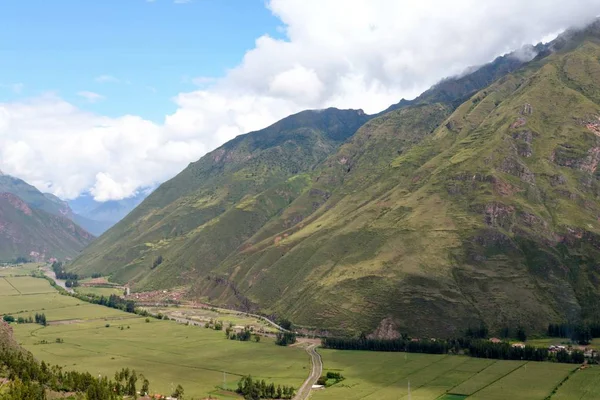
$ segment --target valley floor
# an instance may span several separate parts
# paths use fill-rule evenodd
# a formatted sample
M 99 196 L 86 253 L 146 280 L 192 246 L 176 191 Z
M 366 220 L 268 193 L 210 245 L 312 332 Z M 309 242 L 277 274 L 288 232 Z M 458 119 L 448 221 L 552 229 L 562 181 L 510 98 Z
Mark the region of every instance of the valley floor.
M 187 398 L 202 398 L 211 394 L 218 394 L 219 399 L 228 397 L 217 390 L 217 385 L 235 389 L 241 376 L 250 374 L 256 378 L 283 385 L 301 386 L 310 370 L 308 354 L 301 348 L 275 346 L 272 339 L 265 338 L 259 343 L 226 340 L 224 332 L 150 318 L 148 323 L 145 318 L 106 307 L 81 302 L 77 299 L 59 294 L 45 280 L 26 277 L 10 278 L 17 288 L 21 287 L 28 290 L 28 294 L 19 294 L 0 286 L 0 314 L 9 314 L 17 318 L 42 313 L 46 315 L 49 325 L 45 327 L 37 324 L 13 324 L 13 330 L 16 338 L 22 346 L 33 353 L 36 358 L 71 369 L 81 370 L 100 375 L 112 374 L 124 367 L 134 369 L 150 380 L 152 392 L 168 394 L 180 383 L 184 388 Z
M 476 400 L 530 400 L 537 399 L 566 400 L 573 399 L 590 400 L 600 398 L 600 365 L 581 369 L 579 365 L 542 362 L 528 362 L 481 359 L 461 356 L 418 354 L 412 353 L 389 353 L 354 351 L 344 351 L 320 349 L 324 366 L 324 372 L 331 371 L 340 372 L 347 379 L 329 388 L 315 392 L 311 398 L 316 400 L 325 399 L 420 400 L 457 400 L 461 399 Z
M 299 388 L 311 371 L 308 355 L 302 347 L 275 347 L 271 338 L 265 337 L 260 343 L 225 340 L 224 332 L 152 318 L 148 319 L 109 308 L 84 302 L 72 297 L 61 295 L 42 278 L 0 276 L 0 314 L 9 314 L 17 318 L 44 313 L 49 323 L 46 327 L 36 324 L 12 324 L 18 341 L 39 359 L 71 369 L 86 371 L 100 375 L 111 374 L 123 367 L 135 369 L 151 381 L 151 391 L 168 394 L 178 384 L 184 386 L 187 398 L 203 398 L 209 395 L 219 398 L 236 398 L 233 394 L 218 390 L 219 385 L 234 389 L 241 376 L 250 374 L 254 377 L 278 384 Z M 323 372 L 340 372 L 346 379 L 328 388 L 311 392 L 310 399 L 339 399 L 482 400 L 509 399 L 516 400 L 542 399 L 559 400 L 600 398 L 600 366 L 581 369 L 579 365 L 567 364 L 490 360 L 458 356 L 405 353 L 384 353 L 319 349 L 323 364 Z M 226 316 L 220 315 L 227 324 Z

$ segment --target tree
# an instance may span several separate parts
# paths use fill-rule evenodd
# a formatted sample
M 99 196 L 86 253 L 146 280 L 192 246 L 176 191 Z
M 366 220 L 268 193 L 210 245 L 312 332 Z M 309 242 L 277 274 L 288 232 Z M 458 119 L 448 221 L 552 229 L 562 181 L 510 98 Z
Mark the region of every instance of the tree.
M 285 319 L 280 319 L 278 323 L 282 328 L 289 331 L 290 330 L 292 330 L 293 325 L 291 321 L 287 319 L 283 318 Z
M 135 396 L 137 392 L 136 388 L 137 376 L 135 371 L 133 371 L 129 377 L 127 384 L 126 393 L 127 394 L 131 396 Z
M 155 260 L 154 258 L 152 269 L 158 267 L 161 263 L 162 265 L 163 259 L 162 255 L 159 255 Z
M 278 332 L 276 336 L 276 344 L 282 346 L 286 346 L 290 344 L 292 344 L 296 342 L 296 334 L 291 332 Z
M 183 399 L 184 391 L 183 387 L 180 385 L 178 385 L 173 393 L 171 397 L 173 397 L 177 399 Z
M 518 327 L 517 332 L 517 337 L 520 341 L 524 341 L 523 342 L 527 340 L 527 335 L 523 327 Z
M 141 394 L 143 395 L 147 395 L 149 392 L 149 383 L 148 379 L 144 378 L 141 390 Z
M 13 316 L 9 315 L 4 315 L 3 318 L 4 321 L 8 323 L 10 323 L 15 322 L 15 318 Z

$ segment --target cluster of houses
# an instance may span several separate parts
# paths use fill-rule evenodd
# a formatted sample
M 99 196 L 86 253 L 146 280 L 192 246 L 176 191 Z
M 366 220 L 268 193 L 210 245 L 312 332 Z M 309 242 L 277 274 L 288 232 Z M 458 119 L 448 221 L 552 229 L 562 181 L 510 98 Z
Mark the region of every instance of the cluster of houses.
M 573 350 L 573 346 L 557 345 L 548 345 L 548 351 L 552 353 L 556 353 L 563 350 L 569 352 L 569 353 Z M 600 354 L 596 350 L 582 347 L 578 347 L 576 348 L 583 351 L 586 358 L 595 358 Z M 527 344 L 520 342 L 512 343 L 512 347 L 520 348 L 524 348 Z M 503 340 L 494 337 L 489 339 L 490 342 L 495 343 L 502 343 Z

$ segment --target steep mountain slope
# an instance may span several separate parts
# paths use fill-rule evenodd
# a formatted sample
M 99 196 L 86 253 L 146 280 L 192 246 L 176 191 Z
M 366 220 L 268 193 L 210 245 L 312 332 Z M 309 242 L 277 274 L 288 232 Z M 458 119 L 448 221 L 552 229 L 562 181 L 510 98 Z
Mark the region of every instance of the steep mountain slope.
M 0 173 L 0 193 L 10 193 L 15 195 L 27 203 L 30 207 L 41 210 L 54 215 L 68 218 L 88 231 L 95 235 L 100 234 L 114 224 L 112 223 L 98 221 L 79 215 L 73 212 L 68 203 L 54 195 L 47 193 L 43 193 L 33 186 L 18 178 Z
M 492 330 L 522 325 L 531 330 L 542 330 L 551 322 L 600 319 L 600 202 L 599 164 L 600 158 L 600 26 L 598 22 L 585 31 L 562 36 L 532 61 L 485 88 L 474 85 L 479 91 L 455 108 L 457 96 L 472 88 L 447 91 L 449 98 L 430 92 L 430 100 L 406 104 L 365 123 L 353 136 L 350 128 L 331 146 L 313 138 L 331 138 L 331 127 L 310 129 L 310 140 L 304 141 L 305 120 L 288 131 L 274 127 L 238 138 L 206 156 L 160 188 L 124 220 L 85 251 L 72 267 L 81 272 L 109 272 L 118 281 L 132 281 L 137 289 L 191 285 L 190 296 L 207 297 L 210 301 L 285 315 L 298 324 L 325 329 L 372 331 L 379 326 L 420 335 L 453 334 L 484 321 Z
M 8 175 L 0 174 L 0 193 L 10 193 L 15 195 L 20 198 L 33 208 L 40 209 L 46 212 L 56 215 L 70 217 L 72 213 L 67 203 L 57 197 L 50 194 L 44 194 L 33 186 L 18 178 Z
M 311 171 L 370 118 L 360 110 L 346 110 L 328 109 L 317 111 L 307 111 L 288 117 L 265 129 L 237 137 L 189 166 L 175 178 L 165 183 L 123 220 L 105 234 L 75 262 L 74 269 L 85 272 L 116 272 L 114 278 L 122 281 L 134 279 L 152 287 L 159 281 L 163 285 L 176 284 L 184 279 L 178 273 L 191 270 L 199 262 L 206 266 L 218 263 L 284 208 L 310 184 L 309 176 L 303 174 Z M 152 277 L 147 274 L 160 254 L 171 267 L 152 270 Z M 259 205 L 254 212 L 244 212 L 252 204 Z
M 10 193 L 0 193 L 0 260 L 9 261 L 21 257 L 41 259 L 73 257 L 94 238 L 90 234 L 65 217 L 57 216 L 29 206 L 20 198 Z
M 405 152 L 401 143 L 397 156 L 373 146 L 373 152 L 363 143 L 377 137 L 378 119 L 369 122 L 329 162 L 310 191 L 326 191 L 327 202 L 292 227 L 258 238 L 221 264 L 209 278 L 197 283 L 196 292 L 234 305 L 244 295 L 244 303 L 290 316 L 294 321 L 318 327 L 372 330 L 382 322 L 416 334 L 451 334 L 482 321 L 494 329 L 523 325 L 530 329 L 543 330 L 548 322 L 599 318 L 600 205 L 597 167 L 600 157 L 600 47 L 593 37 L 571 52 L 555 54 L 505 78 L 482 91 L 460 106 L 430 137 Z M 361 169 L 361 160 L 369 156 L 367 165 L 376 167 L 378 172 Z M 393 133 L 406 137 L 399 124 Z M 409 107 L 402 110 L 406 115 L 419 109 Z M 420 122 L 432 121 L 428 114 Z

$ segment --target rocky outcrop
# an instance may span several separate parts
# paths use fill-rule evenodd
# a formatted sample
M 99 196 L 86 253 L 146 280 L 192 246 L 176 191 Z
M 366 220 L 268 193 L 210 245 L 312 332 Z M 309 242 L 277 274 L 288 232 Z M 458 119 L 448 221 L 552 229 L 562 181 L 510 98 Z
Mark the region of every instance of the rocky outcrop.
M 367 338 L 372 339 L 397 339 L 401 337 L 401 335 L 398 331 L 398 327 L 399 328 L 392 318 L 389 317 L 382 320 L 376 329 L 372 333 L 367 336 Z
M 503 160 L 499 168 L 499 170 L 505 173 L 515 176 L 528 183 L 534 185 L 535 183 L 535 177 L 533 172 L 523 163 L 516 158 L 509 156 Z
M 500 227 L 506 229 L 510 229 L 513 223 L 515 210 L 513 206 L 509 206 L 498 203 L 491 203 L 485 206 L 485 225 L 492 227 Z
M 516 143 L 516 149 L 519 156 L 527 158 L 533 156 L 532 146 L 532 142 L 534 135 L 531 131 L 527 130 L 525 131 L 515 132 L 512 136 Z

